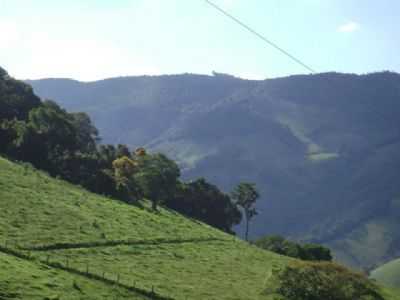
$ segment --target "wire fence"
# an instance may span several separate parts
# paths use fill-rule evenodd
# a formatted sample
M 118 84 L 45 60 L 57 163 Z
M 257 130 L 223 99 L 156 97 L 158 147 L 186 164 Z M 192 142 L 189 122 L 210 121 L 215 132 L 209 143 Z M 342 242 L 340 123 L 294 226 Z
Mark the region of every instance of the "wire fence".
M 53 268 L 61 270 L 93 280 L 99 281 L 114 287 L 119 287 L 154 300 L 174 300 L 175 298 L 164 296 L 157 293 L 155 284 L 147 287 L 149 288 L 140 287 L 136 281 L 131 278 L 124 278 L 119 274 L 106 273 L 105 271 L 99 272 L 93 271 L 96 269 L 90 267 L 88 262 L 83 269 L 78 267 L 74 269 L 73 265 L 79 265 L 73 263 L 68 257 L 64 261 L 58 260 L 54 260 L 54 258 L 49 255 L 42 256 L 32 255 L 32 251 L 28 250 L 23 251 L 16 243 L 11 243 L 6 241 L 2 244 L 0 244 L 0 252 L 22 259 L 46 265 Z

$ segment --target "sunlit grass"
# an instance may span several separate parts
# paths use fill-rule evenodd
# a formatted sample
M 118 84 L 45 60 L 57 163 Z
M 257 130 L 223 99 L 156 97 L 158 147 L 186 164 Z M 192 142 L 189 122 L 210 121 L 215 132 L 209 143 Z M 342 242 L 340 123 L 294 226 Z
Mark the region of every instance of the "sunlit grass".
M 265 299 L 272 300 L 274 296 L 264 293 L 273 268 L 283 268 L 291 259 L 258 248 L 195 220 L 188 219 L 171 210 L 161 209 L 157 212 L 152 212 L 147 202 L 142 203 L 142 207 L 131 206 L 118 201 L 90 193 L 83 189 L 52 178 L 23 164 L 19 165 L 0 158 L 0 244 L 28 253 L 34 257 L 33 261 L 22 260 L 6 254 L 0 254 L 0 299 L 10 295 L 16 299 L 119 299 L 142 299 L 138 295 L 83 276 L 45 265 L 47 260 L 82 272 L 86 271 L 124 284 L 148 291 L 154 289 L 157 294 L 184 300 Z M 23 248 L 57 245 L 58 250 L 28 251 Z M 387 290 L 387 299 L 398 299 L 394 292 Z M 71 249 L 62 248 L 66 245 L 75 247 Z

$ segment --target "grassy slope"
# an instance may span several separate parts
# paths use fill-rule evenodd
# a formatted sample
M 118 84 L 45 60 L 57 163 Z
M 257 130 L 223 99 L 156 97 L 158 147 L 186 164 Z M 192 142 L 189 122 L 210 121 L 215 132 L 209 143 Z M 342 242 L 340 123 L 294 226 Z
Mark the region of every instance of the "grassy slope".
M 400 288 L 400 259 L 396 259 L 389 262 L 379 267 L 371 272 L 371 278 L 375 279 L 379 282 L 388 286 Z
M 45 265 L 46 260 L 64 265 L 68 264 L 70 268 L 83 272 L 89 267 L 89 273 L 97 274 L 126 285 L 149 291 L 153 285 L 157 294 L 178 299 L 273 299 L 262 294 L 273 267 L 285 265 L 290 259 L 254 247 L 201 223 L 187 219 L 173 212 L 162 209 L 156 214 L 145 208 L 138 208 L 96 195 L 62 181 L 49 178 L 44 173 L 0 159 L 0 244 L 31 254 L 33 261 L 23 260 L 0 252 L 0 299 L 53 299 L 92 299 L 114 299 L 119 297 L 125 299 L 147 299 L 143 296 L 121 287 L 114 287 L 103 282 Z M 24 251 L 20 248 L 48 246 L 64 242 L 74 248 L 68 249 Z M 400 297 L 387 291 L 387 299 L 400 299 Z M 89 243 L 106 243 L 112 241 L 116 245 L 106 246 Z M 81 291 L 74 286 L 75 281 Z
M 101 283 L 81 277 L 72 275 L 67 272 L 55 270 L 47 266 L 24 260 L 0 253 L 0 299 L 30 299 L 34 300 L 53 299 L 53 300 L 60 299 L 70 300 L 83 299 L 114 299 L 118 298 L 123 299 L 147 299 L 129 292 L 123 289 L 110 287 Z
M 0 237 L 15 243 L 33 246 L 45 244 L 75 242 L 86 242 L 106 240 L 132 239 L 137 240 L 171 237 L 184 239 L 195 238 L 216 238 L 227 239 L 226 235 L 205 225 L 186 219 L 172 212 L 161 210 L 159 214 L 155 214 L 145 209 L 139 209 L 93 194 L 62 181 L 51 179 L 44 174 L 31 169 L 17 166 L 2 159 L 0 165 L 1 174 L 0 189 L 1 206 L 0 215 Z
M 100 274 L 105 273 L 108 278 L 120 278 L 120 282 L 128 284 L 135 282 L 136 287 L 149 290 L 153 285 L 157 293 L 179 299 L 269 299 L 259 294 L 264 290 L 265 278 L 273 265 L 281 265 L 286 263 L 286 258 L 249 246 L 245 243 L 208 226 L 185 218 L 175 213 L 162 209 L 158 214 L 89 193 L 84 190 L 59 180 L 51 179 L 44 174 L 27 167 L 14 164 L 0 158 L 0 244 L 15 248 L 49 245 L 57 243 L 81 243 L 126 240 L 138 243 L 134 245 L 54 250 L 50 251 L 30 251 L 31 255 L 43 261 L 49 256 L 50 260 L 65 264 L 67 257 L 70 268 L 85 270 L 88 264 L 91 273 Z M 40 273 L 40 265 L 35 267 L 34 262 L 23 262 L 18 260 L 10 262 L 13 268 L 23 268 L 27 270 L 27 277 L 37 273 L 46 278 L 46 273 Z M 59 288 L 48 286 L 42 290 L 38 290 L 42 297 L 65 292 L 74 292 L 70 280 L 65 280 L 67 287 Z M 211 239 L 215 241 L 176 243 L 162 243 L 161 240 Z M 17 290 L 18 276 L 10 279 L 4 289 L 11 293 Z M 26 279 L 26 288 L 19 292 L 29 295 L 37 282 Z M 144 244 L 140 241 L 159 239 L 153 244 Z M 57 270 L 61 276 L 75 276 L 64 271 Z M 92 287 L 83 288 L 89 291 L 99 283 L 94 282 Z M 5 259 L 14 260 L 6 255 Z M 2 259 L 1 265 L 6 264 Z

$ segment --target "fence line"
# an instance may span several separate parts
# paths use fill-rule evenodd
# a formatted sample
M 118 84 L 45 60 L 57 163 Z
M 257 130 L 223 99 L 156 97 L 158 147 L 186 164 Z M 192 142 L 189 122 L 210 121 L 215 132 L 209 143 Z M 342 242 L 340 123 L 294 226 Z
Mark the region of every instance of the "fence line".
M 17 247 L 21 250 L 30 251 L 44 251 L 59 250 L 76 249 L 85 248 L 108 247 L 113 247 L 121 245 L 150 245 L 171 244 L 194 243 L 208 242 L 213 241 L 230 242 L 232 241 L 227 239 L 213 238 L 203 238 L 181 239 L 174 239 L 168 240 L 160 238 L 161 239 L 145 240 L 118 240 L 100 241 L 77 243 L 59 243 L 44 245 L 27 246 L 27 245 Z
M 61 262 L 55 261 L 51 261 L 50 256 L 48 254 L 44 260 L 39 257 L 30 256 L 30 252 L 24 253 L 15 249 L 19 249 L 16 244 L 14 249 L 9 247 L 7 242 L 3 244 L 5 245 L 0 245 L 0 252 L 22 259 L 27 260 L 33 262 L 39 262 L 45 265 L 68 272 L 73 274 L 82 276 L 92 280 L 96 280 L 111 285 L 120 287 L 132 292 L 142 295 L 151 299 L 158 300 L 174 300 L 174 298 L 164 296 L 157 294 L 154 285 L 152 285 L 150 290 L 143 289 L 137 287 L 136 281 L 132 280 L 132 285 L 124 284 L 121 279 L 120 274 L 116 274 L 117 278 L 116 280 L 111 278 L 106 277 L 106 273 L 103 271 L 101 275 L 94 273 L 90 272 L 89 265 L 90 264 L 86 264 L 86 270 L 82 271 L 71 267 L 68 257 L 64 266 Z

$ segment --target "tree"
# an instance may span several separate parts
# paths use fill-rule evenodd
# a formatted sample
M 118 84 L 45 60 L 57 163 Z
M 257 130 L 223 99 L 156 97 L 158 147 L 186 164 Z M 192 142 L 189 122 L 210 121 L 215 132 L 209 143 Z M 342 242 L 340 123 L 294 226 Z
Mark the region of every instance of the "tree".
M 291 242 L 287 240 L 281 236 L 277 235 L 273 235 L 271 236 L 266 236 L 258 239 L 253 243 L 257 246 L 263 249 L 267 250 L 283 255 L 299 258 L 301 257 L 300 252 L 300 247 L 295 243 Z
M 252 218 L 257 215 L 257 211 L 254 206 L 256 201 L 259 197 L 259 193 L 256 189 L 255 184 L 243 182 L 238 185 L 232 192 L 232 198 L 236 201 L 236 205 L 237 205 L 243 209 L 245 218 L 246 225 L 245 238 L 246 242 L 248 240 L 249 224 Z
M 333 258 L 330 249 L 318 244 L 306 244 L 302 246 L 306 255 L 305 260 L 324 261 L 332 261 Z
M 86 113 L 79 112 L 77 113 L 70 113 L 69 116 L 72 124 L 76 131 L 76 139 L 79 146 L 80 151 L 90 152 L 94 152 L 96 149 L 96 144 L 100 141 L 99 134 L 97 128 L 93 124 L 90 118 Z
M 131 158 L 131 153 L 129 149 L 126 145 L 120 144 L 118 144 L 116 150 L 116 155 L 118 158 L 125 157 Z
M 180 172 L 179 168 L 175 162 L 167 158 L 165 155 L 159 153 L 157 154 L 147 154 L 136 158 L 139 166 L 139 170 L 135 175 L 135 180 L 139 186 L 145 198 L 151 200 L 153 210 L 157 210 L 157 207 L 160 202 L 167 202 L 168 199 L 174 197 L 176 188 L 178 183 L 178 179 L 180 176 Z
M 296 258 L 303 260 L 314 261 L 332 261 L 332 256 L 329 248 L 327 248 L 321 245 L 313 244 L 302 244 L 287 240 L 281 236 L 277 235 L 267 236 L 258 239 L 253 243 L 258 247 L 283 255 Z
M 114 176 L 116 184 L 117 190 L 120 194 L 120 195 L 125 201 L 130 202 L 134 201 L 137 195 L 137 190 L 134 178 L 135 173 L 137 170 L 138 163 L 126 156 L 114 160 L 112 164 L 114 169 Z
M 0 120 L 6 119 L 11 120 L 15 118 L 19 120 L 25 120 L 28 116 L 29 111 L 34 108 L 40 106 L 41 103 L 40 98 L 33 94 L 32 88 L 28 85 L 20 81 L 14 79 L 10 77 L 4 69 L 0 69 Z
M 220 191 L 218 187 L 208 182 L 204 178 L 200 178 L 186 183 L 180 183 L 174 197 L 168 199 L 167 206 L 185 215 L 202 221 L 212 226 L 229 233 L 233 233 L 232 226 L 240 223 L 242 218 L 241 212 L 235 204 L 231 200 L 230 196 Z

